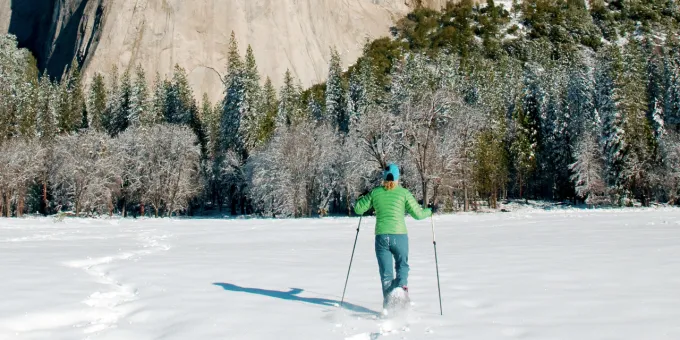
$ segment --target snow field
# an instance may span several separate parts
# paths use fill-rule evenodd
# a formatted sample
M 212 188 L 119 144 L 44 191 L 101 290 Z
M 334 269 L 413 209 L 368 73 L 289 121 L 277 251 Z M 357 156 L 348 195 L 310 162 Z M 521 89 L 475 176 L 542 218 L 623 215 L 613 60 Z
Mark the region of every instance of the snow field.
M 415 304 L 407 315 L 384 321 L 376 317 L 382 302 L 373 243 L 373 218 L 364 219 L 348 284 L 345 309 L 338 309 L 356 230 L 357 218 L 334 218 L 303 220 L 169 220 L 69 219 L 57 224 L 51 218 L 0 219 L 0 273 L 5 279 L 0 284 L 0 339 L 353 339 L 680 339 L 680 258 L 680 209 L 642 209 L 638 210 L 522 210 L 514 213 L 466 214 L 435 217 L 444 315 L 440 317 L 430 222 L 407 220 L 410 234 L 410 295 Z

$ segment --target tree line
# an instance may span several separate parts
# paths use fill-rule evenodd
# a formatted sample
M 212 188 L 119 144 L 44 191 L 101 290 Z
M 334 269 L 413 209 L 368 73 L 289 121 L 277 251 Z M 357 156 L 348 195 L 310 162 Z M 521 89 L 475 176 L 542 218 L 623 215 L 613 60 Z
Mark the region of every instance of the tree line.
M 484 6 L 465 1 L 434 11 L 420 8 L 394 25 L 393 37 L 366 42 L 362 57 L 344 71 L 339 53 L 332 48 L 326 83 L 304 89 L 288 70 L 278 91 L 268 78 L 262 81 L 250 46 L 242 57 L 235 36 L 231 36 L 223 99 L 213 104 L 205 94 L 199 103 L 195 98 L 185 71 L 178 65 L 166 80 L 157 74 L 150 85 L 141 66 L 94 75 L 86 90 L 76 62 L 56 82 L 38 72 L 33 57 L 10 36 L 0 38 L 0 158 L 0 210 L 7 216 L 33 212 L 52 213 L 65 210 L 78 214 L 156 215 L 224 213 L 298 217 L 331 214 L 350 214 L 355 198 L 379 183 L 381 170 L 390 162 L 398 162 L 404 174 L 402 185 L 412 189 L 423 205 L 451 211 L 496 207 L 500 200 L 510 198 L 582 201 L 592 205 L 647 205 L 657 202 L 676 204 L 680 186 L 680 43 L 672 28 L 677 26 L 678 11 L 673 2 L 653 2 L 646 8 L 638 3 L 526 0 L 507 10 L 490 1 Z

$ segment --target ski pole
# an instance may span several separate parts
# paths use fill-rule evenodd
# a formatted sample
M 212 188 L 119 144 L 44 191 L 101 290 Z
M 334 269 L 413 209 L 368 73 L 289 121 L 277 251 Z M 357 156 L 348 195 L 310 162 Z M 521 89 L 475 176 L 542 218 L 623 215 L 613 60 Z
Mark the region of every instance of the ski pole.
M 355 250 L 358 237 L 360 229 L 362 217 L 360 215 L 359 223 L 357 228 L 357 232 L 355 238 L 354 244 L 351 257 L 348 271 L 342 297 L 340 305 L 341 308 L 343 306 L 346 289 L 348 281 L 352 263 Z
M 439 297 L 440 311 L 440 315 L 443 315 L 442 303 L 441 298 L 441 292 L 439 275 L 438 264 L 437 252 L 435 234 L 433 217 L 431 216 L 432 233 L 433 237 L 433 242 L 435 258 L 436 268 L 437 277 L 437 281 Z

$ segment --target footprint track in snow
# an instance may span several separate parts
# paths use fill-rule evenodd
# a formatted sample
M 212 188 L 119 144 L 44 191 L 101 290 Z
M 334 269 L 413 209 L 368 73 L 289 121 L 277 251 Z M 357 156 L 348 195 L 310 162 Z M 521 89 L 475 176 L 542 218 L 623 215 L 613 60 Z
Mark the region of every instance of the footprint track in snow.
M 80 269 L 96 279 L 96 281 L 104 286 L 102 290 L 91 293 L 83 302 L 91 308 L 91 321 L 85 324 L 74 325 L 75 327 L 82 328 L 85 334 L 91 334 L 103 331 L 114 326 L 130 312 L 122 306 L 137 299 L 137 289 L 131 285 L 116 280 L 107 269 L 106 265 L 117 261 L 130 260 L 138 261 L 141 257 L 157 252 L 170 250 L 170 245 L 161 242 L 169 237 L 168 235 L 157 236 L 153 235 L 152 230 L 140 233 L 138 237 L 142 249 L 103 257 L 72 261 L 65 263 L 66 266 Z

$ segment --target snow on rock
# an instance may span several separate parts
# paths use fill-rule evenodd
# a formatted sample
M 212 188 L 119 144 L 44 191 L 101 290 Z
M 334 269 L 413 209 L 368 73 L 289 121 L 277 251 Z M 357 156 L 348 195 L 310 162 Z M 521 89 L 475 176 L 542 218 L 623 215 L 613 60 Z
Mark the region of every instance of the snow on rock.
M 66 219 L 61 224 L 47 218 L 0 219 L 0 295 L 0 339 L 336 339 L 340 340 L 389 339 L 679 339 L 680 297 L 676 290 L 680 283 L 680 210 L 668 208 L 594 210 L 515 204 L 509 213 L 461 214 L 435 217 L 444 316 L 440 316 L 430 222 L 407 219 L 410 235 L 410 262 L 409 295 L 415 303 L 405 317 L 379 318 L 382 297 L 373 247 L 372 218 L 365 218 L 358 241 L 343 307 L 338 307 L 356 231 L 357 218 L 335 218 L 292 220 L 118 219 L 115 226 L 107 219 Z

